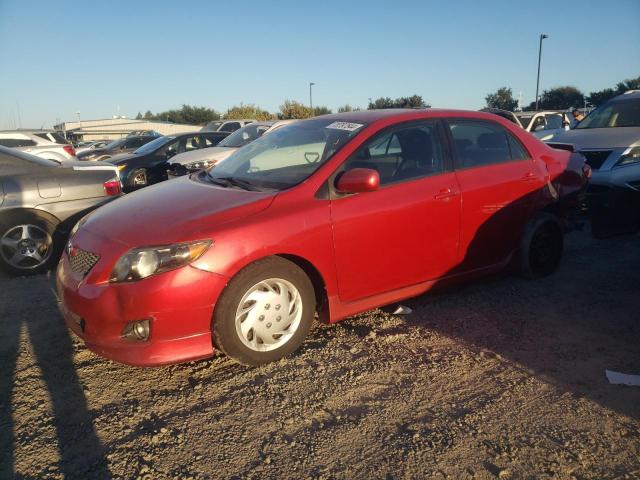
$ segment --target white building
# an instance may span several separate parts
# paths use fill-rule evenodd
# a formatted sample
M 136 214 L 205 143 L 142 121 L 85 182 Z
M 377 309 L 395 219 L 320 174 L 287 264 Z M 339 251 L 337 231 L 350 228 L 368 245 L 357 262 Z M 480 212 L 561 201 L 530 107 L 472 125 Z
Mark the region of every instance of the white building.
M 149 130 L 153 130 L 163 135 L 167 135 L 186 132 L 198 131 L 203 127 L 196 125 L 179 124 L 152 120 L 139 120 L 120 117 L 116 118 L 93 120 L 86 120 L 70 122 L 65 122 L 55 125 L 54 129 L 65 133 L 67 138 L 77 141 L 86 141 L 107 139 L 112 140 L 118 139 L 124 137 L 133 132 Z

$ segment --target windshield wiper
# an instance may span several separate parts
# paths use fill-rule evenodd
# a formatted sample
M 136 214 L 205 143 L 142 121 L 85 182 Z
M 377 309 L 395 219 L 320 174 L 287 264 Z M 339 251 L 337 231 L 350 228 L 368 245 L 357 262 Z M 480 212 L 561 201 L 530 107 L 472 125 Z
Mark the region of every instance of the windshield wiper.
M 248 191 L 260 191 L 260 189 L 251 183 L 245 180 L 235 177 L 228 176 L 226 177 L 214 177 L 209 170 L 207 171 L 207 175 L 209 179 L 212 183 L 226 187 L 238 187 Z

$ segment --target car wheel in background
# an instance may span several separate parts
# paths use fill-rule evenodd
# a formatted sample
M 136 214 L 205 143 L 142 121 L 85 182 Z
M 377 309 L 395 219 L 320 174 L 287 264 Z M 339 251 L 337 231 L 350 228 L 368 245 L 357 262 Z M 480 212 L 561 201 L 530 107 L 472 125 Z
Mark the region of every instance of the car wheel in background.
M 243 269 L 231 280 L 218 300 L 213 317 L 212 331 L 214 344 L 227 355 L 242 364 L 256 366 L 280 359 L 296 350 L 303 342 L 311 326 L 315 313 L 315 295 L 313 285 L 303 270 L 294 263 L 279 257 L 271 257 L 259 261 Z
M 549 275 L 555 271 L 558 267 L 562 256 L 564 239 L 562 225 L 556 216 L 546 213 L 540 213 L 529 223 L 523 236 L 519 254 L 520 270 L 523 276 L 527 278 L 538 278 Z
M 148 185 L 148 180 L 147 171 L 144 169 L 136 169 L 131 173 L 129 183 L 130 188 L 135 189 L 144 187 Z
M 44 218 L 28 212 L 5 213 L 0 218 L 0 268 L 13 275 L 32 275 L 44 272 L 57 260 L 59 252 L 54 242 L 55 230 L 57 225 Z

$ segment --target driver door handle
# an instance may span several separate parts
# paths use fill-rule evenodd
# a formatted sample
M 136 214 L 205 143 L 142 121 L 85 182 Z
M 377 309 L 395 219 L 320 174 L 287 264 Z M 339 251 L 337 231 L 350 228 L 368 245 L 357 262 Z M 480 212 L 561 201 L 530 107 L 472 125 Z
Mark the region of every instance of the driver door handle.
M 537 177 L 536 176 L 533 172 L 527 172 L 522 178 L 522 180 L 529 181 L 536 180 Z
M 438 193 L 434 195 L 434 199 L 437 200 L 443 200 L 448 199 L 457 195 L 456 191 L 455 193 L 451 188 L 443 188 L 445 189 L 441 189 Z

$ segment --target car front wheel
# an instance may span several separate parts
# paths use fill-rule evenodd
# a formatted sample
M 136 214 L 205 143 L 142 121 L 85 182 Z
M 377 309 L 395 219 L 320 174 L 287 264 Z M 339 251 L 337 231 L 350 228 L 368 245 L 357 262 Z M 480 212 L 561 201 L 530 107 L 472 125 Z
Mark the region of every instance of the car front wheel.
M 562 225 L 556 217 L 547 213 L 541 213 L 532 220 L 527 227 L 523 236 L 520 251 L 520 269 L 523 276 L 527 278 L 538 278 L 549 275 L 555 271 L 558 267 L 562 256 L 564 242 Z
M 313 285 L 303 270 L 294 263 L 279 257 L 270 257 L 250 265 L 241 271 L 232 279 L 219 299 L 214 312 L 212 331 L 214 343 L 227 355 L 242 364 L 256 366 L 280 359 L 296 350 L 303 342 L 313 321 L 315 310 L 315 295 Z

